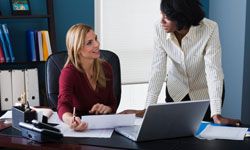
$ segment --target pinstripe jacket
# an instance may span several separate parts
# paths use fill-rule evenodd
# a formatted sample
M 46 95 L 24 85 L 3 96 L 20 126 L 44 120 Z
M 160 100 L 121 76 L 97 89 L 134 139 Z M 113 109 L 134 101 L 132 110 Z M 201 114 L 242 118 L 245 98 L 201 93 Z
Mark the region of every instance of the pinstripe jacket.
M 154 44 L 154 51 L 147 97 L 146 106 L 156 103 L 164 81 L 166 80 L 170 96 L 172 97 L 174 101 L 181 101 L 188 93 L 192 101 L 193 100 L 210 99 L 211 115 L 212 116 L 216 114 L 221 114 L 221 101 L 224 77 L 221 62 L 221 48 L 217 23 L 211 20 L 204 18 L 198 26 L 191 26 L 188 33 L 183 38 L 180 46 L 174 34 L 175 33 L 166 33 L 159 21 L 156 25 Z

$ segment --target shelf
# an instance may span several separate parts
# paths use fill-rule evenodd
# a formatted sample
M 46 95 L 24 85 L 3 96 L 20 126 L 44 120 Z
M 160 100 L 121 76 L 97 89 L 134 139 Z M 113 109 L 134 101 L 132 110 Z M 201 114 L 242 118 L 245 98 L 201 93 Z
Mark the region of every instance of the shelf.
M 0 16 L 0 20 L 14 20 L 14 22 L 9 22 L 11 23 L 15 23 L 15 20 L 18 20 L 18 22 L 28 22 L 32 19 L 44 19 L 48 21 L 46 21 L 50 37 L 51 49 L 52 47 L 52 53 L 57 51 L 56 50 L 56 39 L 55 26 L 54 11 L 53 4 L 53 0 L 41 0 L 42 2 L 46 2 L 46 7 L 47 11 L 46 13 L 42 12 L 37 14 L 31 15 L 23 15 L 17 16 L 9 14 L 5 16 Z M 17 62 L 0 63 L 0 71 L 3 70 L 12 70 L 17 69 L 19 70 L 37 68 L 38 70 L 39 92 L 41 106 L 47 106 L 47 100 L 45 84 L 45 73 L 46 61 L 42 61 L 24 62 L 17 61 Z M 14 26 L 14 28 L 19 28 L 18 26 Z M 41 20 L 35 20 L 39 22 Z M 18 35 L 15 37 L 19 37 Z
M 29 68 L 33 68 L 41 66 L 44 66 L 46 61 L 36 61 L 32 62 L 15 62 L 1 63 L 0 66 L 0 70 L 16 69 L 22 69 Z
M 8 63 L 4 62 L 6 63 L 1 63 L 0 65 L 6 65 L 10 64 L 8 65 L 22 64 L 35 64 L 44 63 L 47 61 L 32 61 L 28 62 L 6 62 Z
M 31 15 L 16 15 L 6 14 L 6 16 L 0 16 L 0 20 L 8 20 L 14 19 L 12 20 L 18 19 L 16 20 L 28 19 L 24 21 L 27 21 L 31 19 L 46 19 L 47 21 L 48 31 L 50 36 L 50 40 L 52 51 L 52 53 L 57 51 L 56 44 L 56 37 L 54 13 L 53 0 L 43 0 L 41 1 L 46 2 L 46 7 L 47 11 L 46 13 L 40 12 L 41 13 L 40 15 L 38 11 L 37 14 Z
M 24 16 L 0 16 L 0 19 L 27 19 L 42 18 L 49 18 L 52 16 L 48 15 L 28 15 Z

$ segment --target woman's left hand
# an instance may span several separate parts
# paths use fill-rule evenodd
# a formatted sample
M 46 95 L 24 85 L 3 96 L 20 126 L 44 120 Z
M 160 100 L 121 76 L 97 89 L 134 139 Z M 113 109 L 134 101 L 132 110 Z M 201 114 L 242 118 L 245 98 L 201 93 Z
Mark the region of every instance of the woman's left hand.
M 95 115 L 102 114 L 107 114 L 112 112 L 112 108 L 103 104 L 98 103 L 93 106 L 92 107 L 90 111 L 88 112 L 91 114 L 97 114 Z
M 137 118 L 138 117 L 141 117 L 141 119 L 144 115 L 146 109 L 140 110 L 129 109 L 125 110 L 119 113 L 120 114 L 135 114 Z
M 214 123 L 218 124 L 227 125 L 236 126 L 240 126 L 241 124 L 240 120 L 236 119 L 226 118 L 220 115 L 215 115 L 211 118 L 213 118 Z

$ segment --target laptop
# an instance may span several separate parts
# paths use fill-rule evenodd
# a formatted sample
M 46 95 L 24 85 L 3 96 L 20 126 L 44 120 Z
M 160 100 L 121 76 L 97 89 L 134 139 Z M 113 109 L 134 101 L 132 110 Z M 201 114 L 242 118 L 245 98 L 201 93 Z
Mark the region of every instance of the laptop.
M 194 135 L 200 124 L 204 116 L 209 104 L 209 100 L 194 100 L 196 101 L 175 102 L 171 103 L 157 104 L 151 105 L 146 109 L 141 125 L 128 126 L 115 128 L 115 131 L 124 136 L 136 142 L 163 139 L 174 138 L 179 137 L 190 136 Z

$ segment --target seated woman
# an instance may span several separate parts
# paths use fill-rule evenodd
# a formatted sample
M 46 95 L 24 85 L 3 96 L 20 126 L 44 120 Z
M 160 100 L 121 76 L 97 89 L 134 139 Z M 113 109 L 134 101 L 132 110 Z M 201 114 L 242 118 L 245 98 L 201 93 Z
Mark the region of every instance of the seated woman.
M 68 57 L 65 65 L 61 72 L 59 80 L 59 87 L 58 106 L 57 106 L 59 118 L 73 129 L 76 131 L 84 131 L 87 127 L 87 122 L 81 121 L 80 116 L 90 114 L 102 114 L 115 113 L 118 106 L 113 91 L 113 83 L 112 68 L 110 64 L 100 58 L 100 52 L 99 48 L 100 44 L 95 33 L 92 28 L 86 25 L 82 24 L 76 24 L 71 27 L 68 31 L 66 37 L 66 44 L 68 53 Z M 77 117 L 73 113 L 75 108 Z

